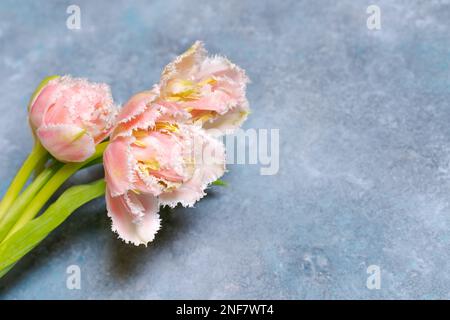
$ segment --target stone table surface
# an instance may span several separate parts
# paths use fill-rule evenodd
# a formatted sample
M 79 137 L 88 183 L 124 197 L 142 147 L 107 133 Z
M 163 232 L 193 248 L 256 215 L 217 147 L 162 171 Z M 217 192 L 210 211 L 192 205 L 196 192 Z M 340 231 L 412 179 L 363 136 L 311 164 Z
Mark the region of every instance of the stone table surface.
M 279 172 L 275 175 L 260 175 L 261 165 L 231 165 L 224 179 L 231 185 L 227 188 L 211 188 L 209 196 L 190 209 L 178 208 L 163 216 L 163 229 L 148 248 L 125 245 L 111 232 L 103 198 L 99 199 L 77 211 L 0 282 L 0 299 L 111 299 L 228 298 L 295 299 L 450 298 L 450 27 L 450 1 L 355 1 L 351 0 L 289 1 L 181 1 L 0 1 L 0 176 L 2 193 L 32 146 L 32 138 L 26 122 L 26 105 L 32 91 L 43 77 L 52 74 L 69 74 L 111 84 L 115 100 L 122 104 L 134 93 L 149 88 L 158 81 L 162 67 L 197 39 L 203 40 L 211 53 L 225 55 L 245 69 L 252 80 L 247 93 L 253 110 L 245 129 L 280 129 Z M 67 8 L 72 3 L 81 8 L 81 30 L 71 30 L 66 27 Z M 67 267 L 75 264 L 81 269 L 81 290 L 70 290 L 66 287 Z M 373 3 L 381 9 L 381 30 L 368 30 L 366 9 Z M 379 267 L 381 283 L 380 289 L 369 290 L 366 284 L 371 264 Z M 102 174 L 100 169 L 75 176 L 70 183 L 77 183 Z

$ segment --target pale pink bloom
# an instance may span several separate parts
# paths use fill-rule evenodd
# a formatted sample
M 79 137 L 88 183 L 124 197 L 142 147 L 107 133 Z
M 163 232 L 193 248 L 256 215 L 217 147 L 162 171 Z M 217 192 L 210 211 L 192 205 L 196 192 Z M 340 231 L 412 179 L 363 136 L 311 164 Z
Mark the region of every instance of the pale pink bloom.
M 105 84 L 90 83 L 86 80 L 64 76 L 50 80 L 38 93 L 30 105 L 29 116 L 31 125 L 37 137 L 45 148 L 57 159 L 64 162 L 81 162 L 89 158 L 95 151 L 95 147 L 109 135 L 113 127 L 117 111 L 114 105 L 109 87 Z
M 249 106 L 246 96 L 246 85 L 249 81 L 244 71 L 222 56 L 208 56 L 202 42 L 197 41 L 191 48 L 177 58 L 164 69 L 159 86 L 161 93 L 161 99 L 190 113 L 192 121 L 199 123 L 206 129 L 218 129 L 222 131 L 238 128 L 246 119 L 249 112 Z
M 180 203 L 185 206 L 191 206 L 205 195 L 205 187 L 222 176 L 225 170 L 225 156 L 223 144 L 207 134 L 201 127 L 185 123 L 191 117 L 186 111 L 160 101 L 157 89 L 140 93 L 130 99 L 117 118 L 117 124 L 111 137 L 111 141 L 104 154 L 105 175 L 107 183 L 106 195 L 108 214 L 111 218 L 113 230 L 117 232 L 120 238 L 135 245 L 146 244 L 152 240 L 160 227 L 160 221 L 158 213 L 160 205 L 167 205 L 173 207 Z

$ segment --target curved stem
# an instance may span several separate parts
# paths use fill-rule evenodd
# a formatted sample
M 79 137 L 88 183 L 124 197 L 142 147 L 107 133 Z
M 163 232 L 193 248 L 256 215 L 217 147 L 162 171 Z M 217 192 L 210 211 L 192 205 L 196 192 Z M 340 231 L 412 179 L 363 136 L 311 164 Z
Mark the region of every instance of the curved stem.
M 5 241 L 18 230 L 35 217 L 50 198 L 64 182 L 79 170 L 89 164 L 102 157 L 104 151 L 109 142 L 105 142 L 98 145 L 93 156 L 84 162 L 78 163 L 69 163 L 60 168 L 31 201 L 25 209 L 22 215 L 11 230 L 6 236 Z
M 20 217 L 21 214 L 28 204 L 57 171 L 61 168 L 62 164 L 58 162 L 46 169 L 38 176 L 36 178 L 15 201 L 0 222 L 0 242 L 5 238 L 8 233 Z
M 86 203 L 105 194 L 105 181 L 102 179 L 87 185 L 81 185 L 72 187 L 68 189 L 41 215 L 37 218 L 28 222 L 24 225 L 15 233 L 0 244 L 0 278 L 8 272 L 13 267 L 16 262 L 35 247 L 51 232 L 69 217 L 71 213 Z
M 48 157 L 45 157 L 36 163 L 36 164 L 31 177 L 31 181 L 33 181 L 46 169 L 46 165 L 48 161 Z
M 39 140 L 34 137 L 35 141 L 33 149 L 28 157 L 14 178 L 0 203 L 0 220 L 2 219 L 17 197 L 25 184 L 34 170 L 36 169 L 39 174 L 43 169 L 44 165 L 49 156 L 48 152 L 41 144 Z M 60 76 L 54 75 L 43 79 L 33 93 L 28 104 L 28 112 L 30 112 L 31 106 L 35 99 L 45 86 L 52 80 Z
M 42 162 L 44 158 L 48 157 L 49 155 L 45 148 L 39 143 L 41 142 L 36 141 L 32 151 L 19 170 L 17 174 L 11 183 L 2 200 L 0 204 L 0 219 L 2 219 L 17 197 L 33 171 L 38 164 Z

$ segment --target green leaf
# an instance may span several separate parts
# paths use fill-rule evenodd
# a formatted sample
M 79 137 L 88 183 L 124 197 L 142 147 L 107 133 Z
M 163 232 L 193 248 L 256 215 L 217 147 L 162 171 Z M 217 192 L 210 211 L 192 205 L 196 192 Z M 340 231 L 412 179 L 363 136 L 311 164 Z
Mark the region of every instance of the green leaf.
M 11 265 L 1 270 L 0 271 L 0 278 L 1 278 L 15 266 L 13 265 Z
M 52 231 L 70 216 L 71 213 L 84 204 L 100 196 L 104 195 L 105 191 L 105 183 L 103 179 L 90 184 L 71 187 L 62 194 L 57 201 L 52 204 L 43 214 L 27 223 L 0 244 L 0 277 L 6 273 L 5 270 L 15 263 L 30 251 L 44 239 Z
M 67 163 L 57 171 L 28 204 L 15 224 L 5 238 L 7 239 L 15 232 L 35 217 L 50 198 L 64 182 L 79 170 L 89 165 L 99 158 L 102 158 L 104 150 L 105 150 L 109 142 L 104 142 L 98 145 L 97 145 L 95 153 L 87 160 L 81 163 Z
M 44 147 L 42 146 L 40 142 L 35 142 L 33 149 L 13 179 L 4 196 L 0 203 L 0 220 L 4 217 L 9 209 L 17 198 L 32 173 L 36 167 L 40 164 L 43 159 L 48 159 L 48 153 Z
M 220 179 L 217 180 L 212 183 L 212 185 L 216 186 L 220 186 L 227 187 L 228 185 L 228 183 Z

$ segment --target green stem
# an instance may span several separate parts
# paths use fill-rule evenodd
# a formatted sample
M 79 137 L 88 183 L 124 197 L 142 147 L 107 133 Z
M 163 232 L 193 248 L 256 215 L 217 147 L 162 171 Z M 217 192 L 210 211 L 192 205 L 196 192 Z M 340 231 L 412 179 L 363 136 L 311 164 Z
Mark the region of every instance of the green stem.
M 7 212 L 4 217 L 0 222 L 0 242 L 5 238 L 8 233 L 18 220 L 23 211 L 29 203 L 57 171 L 61 168 L 62 164 L 58 162 L 54 164 L 50 167 L 44 170 L 20 195 L 13 204 Z
M 34 170 L 38 173 L 44 168 L 45 163 L 49 158 L 49 154 L 36 137 L 35 138 L 35 143 L 32 151 L 14 178 L 0 203 L 0 220 L 2 219 L 17 197 L 25 184 Z M 44 78 L 35 90 L 30 99 L 28 106 L 28 112 L 30 112 L 31 105 L 37 96 L 48 83 L 52 80 L 60 76 L 54 75 Z
M 29 221 L 13 234 L 0 244 L 0 278 L 5 274 L 13 267 L 15 263 L 36 246 L 51 232 L 67 219 L 71 213 L 83 205 L 92 200 L 105 194 L 105 181 L 102 179 L 90 184 L 75 186 L 68 189 L 41 215 L 33 220 Z
M 0 271 L 0 278 L 1 278 L 14 267 L 14 264 L 13 264 L 9 265 L 9 266 L 5 268 Z
M 23 212 L 22 215 L 8 234 L 5 239 L 6 240 L 27 223 L 35 217 L 50 198 L 65 181 L 82 168 L 102 157 L 104 151 L 109 142 L 105 142 L 98 145 L 93 156 L 84 162 L 78 163 L 68 163 L 58 170 L 30 202 Z
M 37 141 L 34 146 L 32 151 L 24 163 L 11 183 L 2 200 L 0 204 L 0 219 L 2 219 L 17 197 L 33 171 L 35 168 L 35 166 L 42 162 L 42 159 L 47 158 L 49 154 L 43 146 Z
M 35 180 L 46 168 L 46 165 L 48 161 L 48 157 L 44 157 L 38 162 L 36 164 L 32 174 L 31 181 Z

